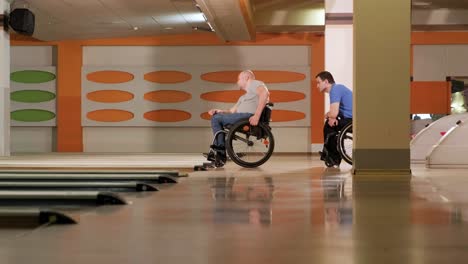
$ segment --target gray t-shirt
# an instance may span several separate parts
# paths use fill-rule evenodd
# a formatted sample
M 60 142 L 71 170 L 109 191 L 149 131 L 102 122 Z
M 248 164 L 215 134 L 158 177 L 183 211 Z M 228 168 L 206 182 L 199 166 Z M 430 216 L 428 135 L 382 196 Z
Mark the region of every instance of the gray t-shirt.
M 241 96 L 236 104 L 237 109 L 236 112 L 241 113 L 250 113 L 255 114 L 258 104 L 259 99 L 258 96 L 257 91 L 257 87 L 261 86 L 262 85 L 266 87 L 264 83 L 260 81 L 256 80 L 251 80 L 249 85 L 247 87 L 246 92 L 247 93 L 242 96 Z

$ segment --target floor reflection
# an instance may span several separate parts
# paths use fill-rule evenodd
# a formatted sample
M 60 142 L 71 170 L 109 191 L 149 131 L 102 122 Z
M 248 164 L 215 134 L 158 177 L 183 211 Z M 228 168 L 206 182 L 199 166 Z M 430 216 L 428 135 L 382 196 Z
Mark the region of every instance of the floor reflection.
M 269 226 L 274 223 L 284 224 L 297 222 L 298 219 L 314 226 L 329 227 L 351 225 L 353 220 L 353 213 L 350 189 L 345 191 L 346 177 L 329 177 L 317 180 L 315 179 L 309 180 L 310 184 L 298 187 L 295 183 L 286 183 L 282 181 L 278 184 L 279 188 L 275 186 L 273 177 L 240 178 L 232 177 L 217 177 L 209 179 L 212 199 L 216 202 L 213 208 L 213 221 L 217 223 L 228 223 L 249 224 L 261 226 Z M 307 208 L 303 208 L 304 202 L 312 204 Z M 306 217 L 311 218 L 308 222 Z
M 261 226 L 269 226 L 272 222 L 272 204 L 274 188 L 272 177 L 257 178 L 254 182 L 233 177 L 210 178 L 212 196 L 215 201 L 215 205 L 213 208 L 213 221 L 217 223 L 230 223 L 249 224 Z
M 322 180 L 322 185 L 324 197 L 324 219 L 326 227 L 332 227 L 350 225 L 352 224 L 353 217 L 353 213 L 352 206 L 350 199 L 350 193 L 345 191 L 346 178 L 342 177 L 327 177 Z

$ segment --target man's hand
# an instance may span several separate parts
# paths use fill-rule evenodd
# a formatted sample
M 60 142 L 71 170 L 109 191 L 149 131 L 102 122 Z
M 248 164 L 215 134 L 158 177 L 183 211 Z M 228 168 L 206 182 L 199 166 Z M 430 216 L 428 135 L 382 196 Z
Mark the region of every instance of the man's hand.
M 221 110 L 217 109 L 212 109 L 208 111 L 208 114 L 212 116 L 217 113 L 223 112 Z
M 259 119 L 260 117 L 256 115 L 254 115 L 250 117 L 249 120 L 250 124 L 254 126 L 258 125 L 259 121 Z
M 332 127 L 334 127 L 334 126 L 338 125 L 338 120 L 335 118 L 328 118 L 328 125 Z

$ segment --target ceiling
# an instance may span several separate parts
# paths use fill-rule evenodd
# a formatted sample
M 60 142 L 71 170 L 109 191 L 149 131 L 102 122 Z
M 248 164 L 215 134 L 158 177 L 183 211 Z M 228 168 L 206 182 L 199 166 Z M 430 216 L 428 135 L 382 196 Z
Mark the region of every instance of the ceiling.
M 413 4 L 413 8 L 418 9 L 438 9 L 442 8 L 455 9 L 468 9 L 468 0 L 413 0 L 412 3 Z
M 140 36 L 150 36 L 172 34 L 191 34 L 197 30 L 209 31 L 211 26 L 219 38 L 226 41 L 233 40 L 251 40 L 255 32 L 323 32 L 325 20 L 324 0 L 16 0 L 11 3 L 11 8 L 29 8 L 36 14 L 36 29 L 33 37 L 42 40 L 84 39 Z M 413 30 L 436 30 L 445 29 L 468 30 L 468 0 L 413 0 Z
M 17 0 L 12 3 L 12 8 L 19 7 L 27 7 L 35 13 L 36 19 L 36 29 L 34 37 L 43 40 L 74 39 L 80 38 L 87 39 L 109 37 L 154 35 L 169 34 L 185 34 L 193 32 L 193 28 L 207 26 L 202 14 L 196 7 L 192 0 Z

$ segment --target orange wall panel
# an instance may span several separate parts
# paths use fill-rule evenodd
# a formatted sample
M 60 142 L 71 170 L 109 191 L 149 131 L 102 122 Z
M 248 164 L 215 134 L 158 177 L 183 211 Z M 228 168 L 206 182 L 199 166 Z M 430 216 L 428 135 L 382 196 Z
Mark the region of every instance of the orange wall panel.
M 413 32 L 411 38 L 411 44 L 416 45 L 443 45 L 464 44 L 468 44 L 468 32 Z
M 133 118 L 134 114 L 128 111 L 121 110 L 115 109 L 103 109 L 101 110 L 97 110 L 90 112 L 87 113 L 87 118 L 88 118 L 95 121 L 102 122 L 120 122 L 129 120 Z
M 321 71 L 325 70 L 325 44 L 324 46 L 325 37 L 315 39 L 312 43 L 311 47 L 312 51 L 311 66 L 311 72 L 310 76 L 311 82 L 311 118 L 311 144 L 323 143 L 323 129 L 325 109 L 325 103 L 324 94 L 319 91 L 316 87 L 316 83 L 315 76 Z
M 65 41 L 58 44 L 57 81 L 57 152 L 83 152 L 83 136 L 81 122 L 81 78 L 82 56 L 82 47 L 79 43 Z
M 134 79 L 134 75 L 130 73 L 121 71 L 96 71 L 98 72 L 94 72 L 87 74 L 86 78 L 90 81 L 98 83 L 111 84 L 116 84 L 121 83 L 128 82 Z
M 271 83 L 286 83 L 300 81 L 305 79 L 307 77 L 301 73 L 287 71 L 269 70 L 252 70 L 255 75 L 256 79 L 261 80 L 266 84 Z M 238 74 L 242 71 L 221 71 L 217 72 L 213 72 L 205 73 L 201 75 L 201 79 L 207 81 L 219 83 L 237 83 Z
M 450 102 L 451 98 L 450 83 L 448 82 L 441 82 L 431 81 L 424 82 L 421 81 L 417 82 L 411 82 L 411 113 L 415 114 L 418 113 L 446 114 L 450 114 Z

